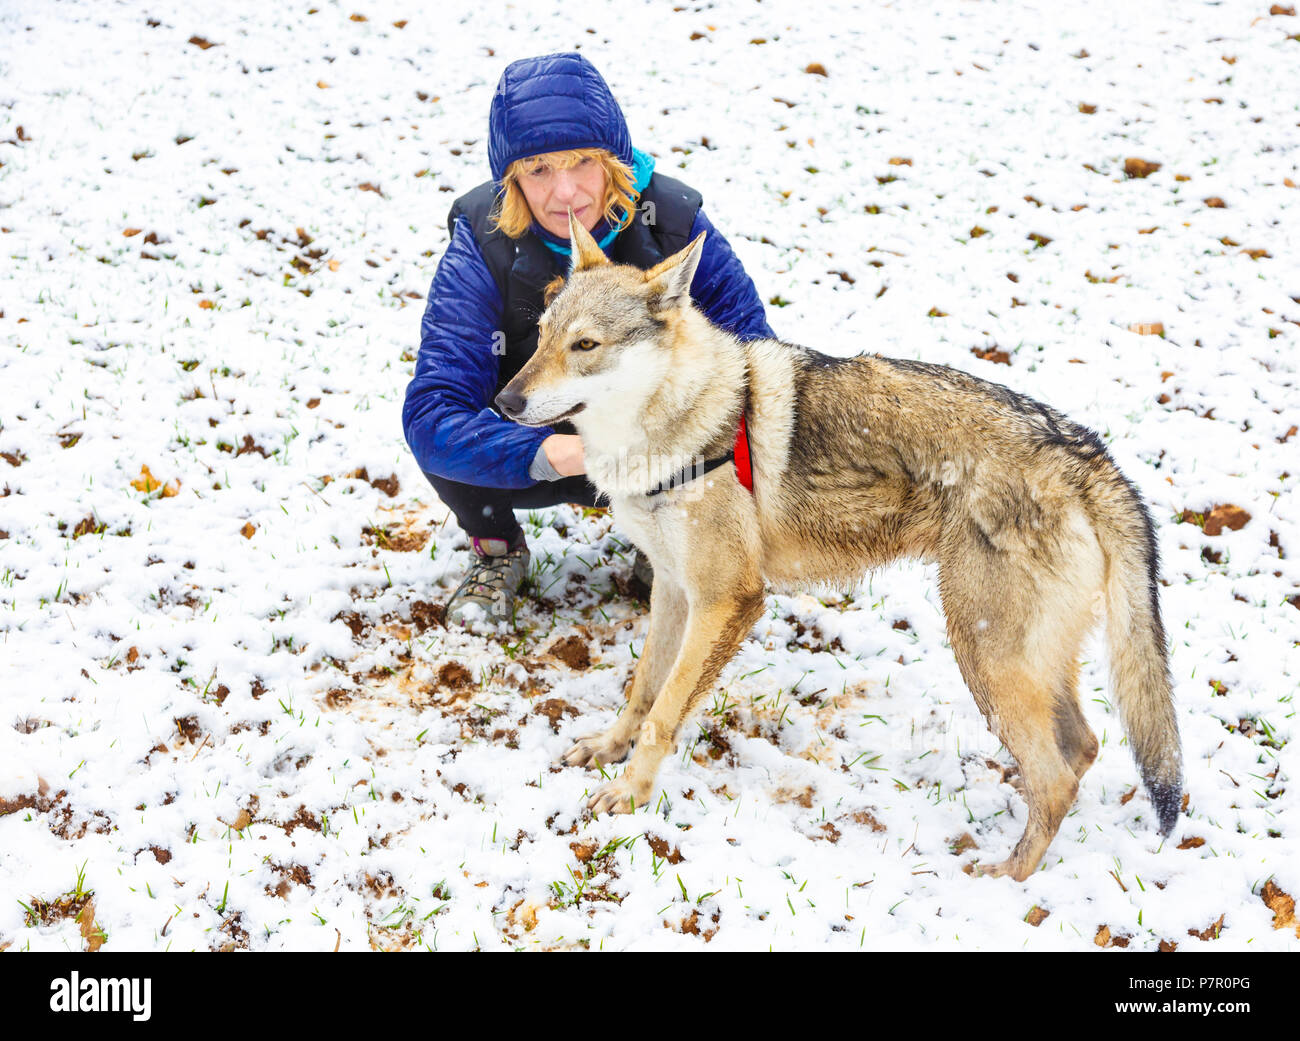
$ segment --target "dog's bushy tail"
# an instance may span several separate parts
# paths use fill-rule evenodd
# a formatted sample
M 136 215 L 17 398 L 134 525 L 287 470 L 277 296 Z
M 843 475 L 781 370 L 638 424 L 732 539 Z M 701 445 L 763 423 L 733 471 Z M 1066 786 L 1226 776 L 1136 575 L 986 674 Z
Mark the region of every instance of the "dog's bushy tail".
M 1177 821 L 1182 797 L 1182 756 L 1173 700 L 1166 639 L 1158 601 L 1158 555 L 1151 517 L 1135 488 L 1115 468 L 1101 480 L 1095 500 L 1100 508 L 1096 530 L 1106 559 L 1105 602 L 1113 690 L 1136 763 L 1157 814 L 1160 834 L 1168 836 Z

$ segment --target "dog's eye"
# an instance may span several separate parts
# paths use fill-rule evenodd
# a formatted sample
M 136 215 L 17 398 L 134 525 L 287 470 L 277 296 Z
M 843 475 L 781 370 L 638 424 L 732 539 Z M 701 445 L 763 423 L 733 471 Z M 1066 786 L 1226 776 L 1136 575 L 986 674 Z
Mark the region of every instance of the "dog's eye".
M 597 342 L 589 338 L 583 338 L 574 342 L 571 346 L 571 350 L 582 351 L 589 351 L 600 345 Z

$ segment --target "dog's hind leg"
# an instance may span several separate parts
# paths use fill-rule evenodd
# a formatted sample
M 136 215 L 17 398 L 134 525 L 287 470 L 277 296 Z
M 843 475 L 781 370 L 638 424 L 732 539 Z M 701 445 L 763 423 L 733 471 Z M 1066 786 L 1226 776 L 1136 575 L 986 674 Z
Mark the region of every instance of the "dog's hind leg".
M 944 567 L 940 580 L 951 642 L 962 673 L 990 727 L 1017 762 L 1029 816 L 1024 832 L 1009 858 L 982 873 L 1012 876 L 1021 882 L 1034 871 L 1073 804 L 1081 777 L 1097 754 L 1097 741 L 1082 715 L 1077 696 L 1078 652 L 1091 622 L 1073 579 L 1079 576 L 1039 565 L 1032 570 L 1016 568 L 1005 555 L 985 547 L 967 546 L 958 567 Z
M 1077 768 L 1058 743 L 1053 692 L 1038 677 L 1018 666 L 984 664 L 977 672 L 967 673 L 967 680 L 992 729 L 1017 762 L 1020 774 L 1020 790 L 1027 803 L 1028 815 L 1025 831 L 1007 860 L 981 872 L 992 875 L 1010 875 L 1021 882 L 1034 871 L 1073 804 L 1079 788 Z
M 614 724 L 603 732 L 583 737 L 562 756 L 566 765 L 583 766 L 615 763 L 624 760 L 633 744 L 644 720 L 666 680 L 681 646 L 688 610 L 685 592 L 666 573 L 657 575 L 651 591 L 651 606 L 648 631 L 627 695 L 627 703 Z
M 597 791 L 587 803 L 594 814 L 605 812 L 629 812 L 648 803 L 653 795 L 655 781 L 662 759 L 673 750 L 679 729 L 713 687 L 723 667 L 731 660 L 756 620 L 761 616 L 764 604 L 761 581 L 756 580 L 753 589 L 691 606 L 686 620 L 684 637 L 670 673 L 640 728 L 635 751 L 622 775 Z

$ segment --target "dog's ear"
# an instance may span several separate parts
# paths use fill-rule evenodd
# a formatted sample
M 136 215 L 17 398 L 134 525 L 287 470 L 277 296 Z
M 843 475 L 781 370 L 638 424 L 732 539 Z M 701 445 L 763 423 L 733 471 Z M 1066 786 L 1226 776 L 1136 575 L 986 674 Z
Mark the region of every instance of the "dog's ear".
M 602 250 L 589 233 L 575 217 L 571 208 L 568 212 L 570 233 L 571 261 L 570 273 L 609 263 Z
M 690 287 L 701 257 L 706 234 L 702 231 L 695 239 L 680 251 L 645 272 L 645 281 L 656 295 L 651 308 L 657 313 L 664 313 L 688 305 Z
M 557 275 L 544 287 L 543 306 L 548 308 L 561 291 L 565 284 L 564 276 Z

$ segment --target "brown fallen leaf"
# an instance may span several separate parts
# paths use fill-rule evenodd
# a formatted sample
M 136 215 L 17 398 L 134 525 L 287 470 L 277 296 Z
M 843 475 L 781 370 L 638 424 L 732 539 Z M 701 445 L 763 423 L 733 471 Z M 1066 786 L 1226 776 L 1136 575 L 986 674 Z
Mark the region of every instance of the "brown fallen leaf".
M 822 63 L 814 62 L 805 67 L 805 73 L 819 75 L 825 77 L 829 76 L 827 71 Z
M 968 850 L 979 848 L 975 839 L 967 832 L 948 842 L 950 850 L 952 855 L 959 855 Z
M 1226 203 L 1221 197 L 1214 196 L 1208 197 L 1203 200 L 1205 205 L 1210 208 L 1226 208 Z
M 1210 513 L 1206 515 L 1204 526 L 1205 534 L 1215 536 L 1222 534 L 1224 528 L 1232 530 L 1240 530 L 1251 519 L 1251 515 L 1243 509 L 1237 506 L 1229 504 L 1215 505 Z
M 246 523 L 241 529 L 241 534 L 247 539 L 251 539 L 258 529 L 256 527 L 251 521 Z
M 1199 931 L 1192 929 L 1188 929 L 1188 935 L 1193 936 L 1205 941 L 1217 939 L 1222 929 L 1226 914 L 1221 914 L 1217 920 L 1211 923 L 1203 930 Z
M 998 349 L 995 345 L 994 347 L 982 348 L 975 347 L 971 348 L 971 353 L 982 360 L 1000 364 L 1011 365 L 1009 352 Z
M 1128 326 L 1128 330 L 1139 335 L 1163 335 L 1165 331 L 1163 324 L 1160 322 L 1153 322 L 1151 323 L 1133 323 Z
M 1127 178 L 1134 179 L 1145 178 L 1161 169 L 1163 164 L 1134 157 L 1129 157 L 1124 160 L 1124 171 Z
M 137 490 L 146 493 L 150 493 L 162 486 L 160 482 L 152 475 L 147 465 L 142 465 L 140 475 L 138 478 L 131 480 L 130 484 Z
M 86 943 L 86 952 L 93 953 L 100 949 L 106 940 L 106 936 L 103 931 L 94 920 L 95 911 L 93 899 L 88 899 L 76 916 L 76 920 L 80 927 L 81 934 Z
M 127 227 L 122 233 L 124 237 L 133 237 L 140 234 L 143 229 L 131 227 Z
M 1050 916 L 1050 912 L 1036 905 L 1034 905 L 1023 919 L 1035 928 Z
M 1271 879 L 1265 883 L 1261 893 L 1261 898 L 1266 905 L 1274 914 L 1273 923 L 1274 929 L 1294 928 L 1296 935 L 1300 938 L 1300 922 L 1297 922 L 1295 914 L 1295 900 L 1288 894 L 1282 890 Z

